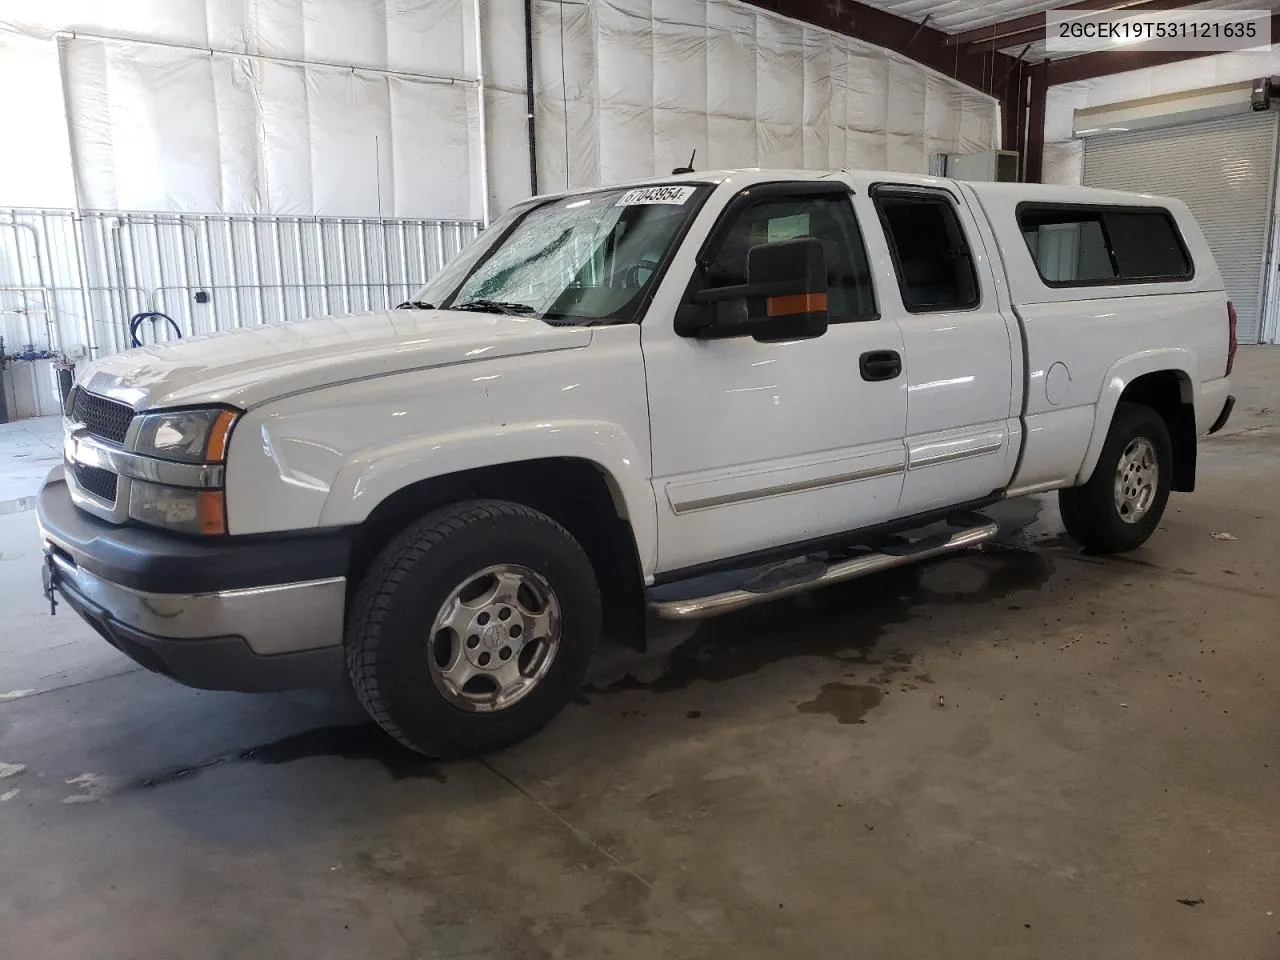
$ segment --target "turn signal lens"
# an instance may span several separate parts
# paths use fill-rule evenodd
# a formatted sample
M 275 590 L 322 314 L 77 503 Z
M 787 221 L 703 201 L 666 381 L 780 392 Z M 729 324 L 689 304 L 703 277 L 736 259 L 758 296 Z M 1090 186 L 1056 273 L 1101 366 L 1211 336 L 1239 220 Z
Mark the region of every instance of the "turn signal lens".
M 212 462 L 225 462 L 227 450 L 231 429 L 237 418 L 238 414 L 228 410 L 222 410 L 211 426 L 206 451 L 206 458 Z
M 826 292 L 768 297 L 766 305 L 767 315 L 770 318 L 826 311 L 828 307 L 828 296 Z
M 227 532 L 226 521 L 225 498 L 222 490 L 207 490 L 200 493 L 199 502 L 199 513 L 201 533 L 208 535 L 221 535 Z

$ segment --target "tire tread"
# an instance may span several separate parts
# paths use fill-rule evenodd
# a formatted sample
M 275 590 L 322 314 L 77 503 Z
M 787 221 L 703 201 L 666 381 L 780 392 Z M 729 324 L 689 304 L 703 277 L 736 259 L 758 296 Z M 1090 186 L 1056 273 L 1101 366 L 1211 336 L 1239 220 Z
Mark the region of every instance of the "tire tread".
M 576 542 L 562 525 L 539 511 L 513 502 L 494 500 L 469 500 L 442 507 L 428 513 L 392 540 L 377 557 L 365 575 L 353 599 L 346 627 L 346 658 L 348 674 L 357 697 L 368 714 L 384 731 L 409 748 L 438 755 L 447 751 L 436 750 L 409 735 L 394 721 L 379 683 L 377 667 L 380 647 L 384 641 L 383 625 L 395 595 L 427 553 L 476 523 L 516 519 L 544 525 L 576 546 Z
M 1068 534 L 1089 551 L 1101 554 L 1122 553 L 1136 548 L 1148 539 L 1159 523 L 1167 503 L 1172 477 L 1172 447 L 1166 424 L 1158 412 L 1143 404 L 1122 401 L 1117 407 L 1096 466 L 1089 480 L 1082 486 L 1060 490 L 1058 499 L 1061 516 Z M 1156 447 L 1161 466 L 1156 499 L 1147 515 L 1134 525 L 1126 525 L 1115 512 L 1113 488 L 1115 463 L 1130 439 L 1140 431 L 1147 434 Z

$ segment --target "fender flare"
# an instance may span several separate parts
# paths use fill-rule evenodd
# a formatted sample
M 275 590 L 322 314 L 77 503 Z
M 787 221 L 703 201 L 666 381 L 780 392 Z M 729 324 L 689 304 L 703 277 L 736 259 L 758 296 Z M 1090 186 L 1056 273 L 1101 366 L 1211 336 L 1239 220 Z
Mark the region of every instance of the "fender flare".
M 652 572 L 657 557 L 657 509 L 648 475 L 648 450 L 639 448 L 619 425 L 606 421 L 562 420 L 553 422 L 511 423 L 414 438 L 358 451 L 345 461 L 331 485 L 320 516 L 320 526 L 360 525 L 387 497 L 417 482 L 479 468 L 550 458 L 565 458 L 585 460 L 600 470 L 632 530 L 644 574 Z
M 1161 348 L 1128 355 L 1115 362 L 1106 372 L 1095 408 L 1093 428 L 1080 469 L 1075 480 L 1076 486 L 1088 482 L 1097 464 L 1117 406 L 1124 391 L 1128 385 L 1143 375 L 1172 370 L 1184 381 L 1184 395 L 1189 386 L 1192 395 L 1189 399 L 1195 404 L 1199 404 L 1199 384 L 1197 359 L 1195 353 L 1183 348 Z

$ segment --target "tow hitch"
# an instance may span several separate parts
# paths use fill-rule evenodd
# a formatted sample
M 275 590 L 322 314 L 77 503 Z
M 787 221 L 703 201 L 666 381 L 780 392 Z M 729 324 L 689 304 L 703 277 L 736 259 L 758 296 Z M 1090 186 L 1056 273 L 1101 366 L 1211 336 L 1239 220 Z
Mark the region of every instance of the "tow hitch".
M 43 593 L 50 605 L 50 614 L 55 616 L 58 601 L 56 589 L 59 581 L 59 573 L 51 553 L 45 553 L 42 577 Z

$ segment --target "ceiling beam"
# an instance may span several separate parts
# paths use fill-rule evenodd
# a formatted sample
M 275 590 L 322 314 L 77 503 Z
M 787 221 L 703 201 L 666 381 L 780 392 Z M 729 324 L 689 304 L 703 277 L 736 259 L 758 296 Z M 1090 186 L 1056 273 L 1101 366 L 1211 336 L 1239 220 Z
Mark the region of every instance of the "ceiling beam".
M 1046 25 L 1042 17 L 1040 22 L 1037 26 L 1016 32 L 1001 35 L 998 39 L 982 41 L 975 41 L 961 46 L 964 55 L 980 54 L 992 49 L 993 45 L 998 49 L 1019 47 L 1046 39 Z
M 1033 69 L 1032 65 L 1019 57 L 1001 97 L 1001 117 L 1002 123 L 1000 147 L 1004 150 L 1011 150 L 1019 152 L 1019 180 L 1025 179 L 1025 165 L 1028 130 L 1028 102 L 1029 84 L 1027 79 Z
M 916 22 L 869 6 L 856 0 L 826 0 L 820 3 L 809 0 L 746 0 L 750 5 L 855 38 L 898 53 L 987 94 L 998 97 L 1002 95 L 1017 63 L 1016 58 L 989 49 L 980 57 L 960 56 L 958 48 L 948 43 L 949 35 L 925 23 Z
M 1025 154 L 1023 158 L 1023 179 L 1028 182 L 1041 182 L 1043 170 L 1043 155 L 1048 83 L 1045 62 L 1040 62 L 1030 69 L 1029 105 Z
M 1103 51 L 1047 61 L 1047 82 L 1050 86 L 1063 84 L 1215 55 L 1222 51 L 1175 51 L 1151 49 L 1140 43 L 1120 49 Z M 1271 18 L 1271 34 L 1273 38 L 1280 36 L 1280 14 L 1274 14 Z M 1264 61 L 1260 59 L 1259 75 L 1267 73 Z

